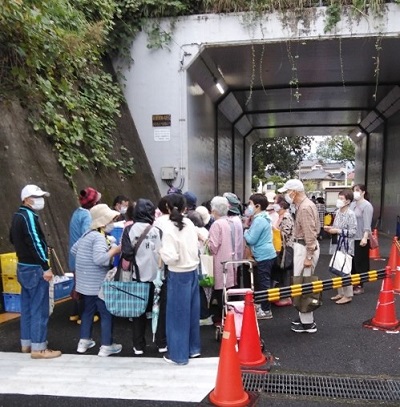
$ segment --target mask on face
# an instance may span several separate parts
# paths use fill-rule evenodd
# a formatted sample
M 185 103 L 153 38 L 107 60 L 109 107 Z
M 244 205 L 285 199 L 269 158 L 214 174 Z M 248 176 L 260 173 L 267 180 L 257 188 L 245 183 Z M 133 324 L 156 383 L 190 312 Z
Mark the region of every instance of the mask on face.
M 274 204 L 273 207 L 273 209 L 277 212 L 282 209 L 280 205 L 278 204 Z
M 113 223 L 109 223 L 111 224 L 106 225 L 104 229 L 105 233 L 112 233 L 110 232 L 114 229 L 114 225 Z
M 338 199 L 336 203 L 336 207 L 339 209 L 344 208 L 342 207 L 346 206 L 346 204 L 343 200 L 339 199 Z
M 287 192 L 284 197 L 287 203 L 292 204 L 293 204 L 293 200 Z
M 254 212 L 255 209 L 253 205 L 248 205 L 248 206 L 245 212 L 245 215 L 250 216 L 251 216 L 255 213 Z
M 44 208 L 45 202 L 43 197 L 38 197 L 40 198 L 32 198 L 33 204 L 31 205 L 32 209 L 37 210 L 42 210 Z
M 361 192 L 359 191 L 354 191 L 353 197 L 354 195 L 354 200 L 358 201 L 359 199 L 360 201 L 361 196 Z
M 126 214 L 127 210 L 127 207 L 125 206 L 121 206 L 119 211 L 121 215 L 122 213 L 122 215 Z

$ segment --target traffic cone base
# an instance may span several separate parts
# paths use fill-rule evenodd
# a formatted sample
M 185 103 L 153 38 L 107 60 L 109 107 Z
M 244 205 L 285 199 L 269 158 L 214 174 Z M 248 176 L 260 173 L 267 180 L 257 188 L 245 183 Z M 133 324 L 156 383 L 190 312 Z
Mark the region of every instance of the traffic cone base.
M 249 395 L 244 391 L 238 355 L 236 349 L 237 344 L 235 327 L 234 314 L 229 311 L 226 316 L 221 346 L 216 383 L 214 390 L 209 394 L 209 399 L 214 405 L 224 407 L 238 407 L 247 406 L 249 399 Z
M 240 364 L 242 366 L 259 366 L 266 363 L 266 358 L 261 349 L 261 344 L 254 305 L 253 294 L 250 290 L 245 296 L 245 303 L 243 315 L 243 319 L 240 339 L 239 344 L 239 352 L 238 352 Z
M 394 299 L 394 295 L 391 271 L 390 267 L 386 267 L 386 274 L 384 279 L 382 283 L 381 290 L 379 296 L 375 315 L 372 319 L 367 321 L 363 323 L 363 326 L 369 328 L 375 328 L 383 330 L 393 331 L 397 331 L 400 325 L 399 321 L 396 317 L 396 312 Z

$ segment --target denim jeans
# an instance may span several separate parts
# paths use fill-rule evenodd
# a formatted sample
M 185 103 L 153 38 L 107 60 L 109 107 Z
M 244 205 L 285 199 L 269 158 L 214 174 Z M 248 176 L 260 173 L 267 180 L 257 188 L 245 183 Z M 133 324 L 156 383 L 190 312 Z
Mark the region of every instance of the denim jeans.
M 32 351 L 38 351 L 47 349 L 47 327 L 49 316 L 49 283 L 43 279 L 43 269 L 38 265 L 30 265 L 18 263 L 17 270 L 17 277 L 21 287 L 21 315 L 20 319 L 21 339 L 21 346 L 31 346 Z
M 265 291 L 271 288 L 271 273 L 274 265 L 276 261 L 276 256 L 275 258 L 266 260 L 258 261 L 257 262 L 255 277 L 256 283 L 256 291 Z M 269 301 L 263 300 L 261 303 L 261 309 L 264 311 L 268 311 L 271 309 L 271 305 Z
M 199 319 L 200 311 L 200 304 L 198 278 L 198 274 L 197 270 L 186 272 L 168 271 L 167 296 L 166 328 L 169 357 L 175 362 L 182 364 L 188 363 L 189 356 L 196 354 L 201 352 L 200 333 Z
M 113 342 L 112 331 L 113 333 L 113 317 L 107 309 L 104 301 L 97 296 L 90 296 L 81 294 L 81 300 L 83 304 L 83 309 L 81 319 L 80 339 L 91 339 L 92 337 L 93 318 L 97 310 L 100 315 L 101 331 L 101 345 L 111 345 Z

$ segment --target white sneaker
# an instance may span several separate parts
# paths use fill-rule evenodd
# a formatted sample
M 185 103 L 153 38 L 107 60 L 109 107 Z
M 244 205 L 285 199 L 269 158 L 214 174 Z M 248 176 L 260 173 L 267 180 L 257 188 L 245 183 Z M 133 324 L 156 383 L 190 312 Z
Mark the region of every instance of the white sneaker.
M 143 355 L 144 353 L 144 351 L 140 349 L 135 349 L 137 348 L 133 347 L 134 354 L 137 355 Z
M 120 353 L 122 349 L 122 345 L 113 343 L 112 345 L 103 345 L 101 346 L 99 351 L 98 356 L 102 357 L 106 357 L 110 355 Z
M 214 324 L 211 316 L 209 317 L 204 319 L 200 319 L 200 326 L 209 326 Z
M 91 339 L 80 339 L 79 344 L 78 342 L 77 352 L 80 353 L 85 353 L 88 349 L 92 348 L 97 344 Z
M 168 347 L 166 346 L 164 347 L 158 348 L 158 352 L 161 353 L 166 353 L 168 351 Z
M 272 319 L 273 317 L 272 313 L 269 309 L 269 311 L 265 311 L 260 308 L 257 312 L 256 315 L 257 315 L 257 319 Z

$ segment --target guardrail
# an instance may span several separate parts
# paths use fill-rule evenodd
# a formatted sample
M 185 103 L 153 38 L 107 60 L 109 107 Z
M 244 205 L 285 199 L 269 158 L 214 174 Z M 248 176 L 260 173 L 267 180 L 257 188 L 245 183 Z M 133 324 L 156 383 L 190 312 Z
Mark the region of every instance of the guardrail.
M 274 288 L 266 290 L 254 292 L 254 301 L 257 303 L 261 301 L 267 300 L 271 302 L 277 301 L 286 298 L 300 296 L 305 294 L 318 293 L 324 291 L 352 285 L 358 285 L 361 283 L 373 282 L 384 278 L 386 274 L 386 269 L 381 269 L 379 270 L 372 270 L 365 273 L 354 274 L 344 277 L 335 277 L 331 279 L 315 281 L 311 283 L 300 284 L 296 284 L 284 287 Z M 391 274 L 390 268 L 388 271 L 389 275 Z

